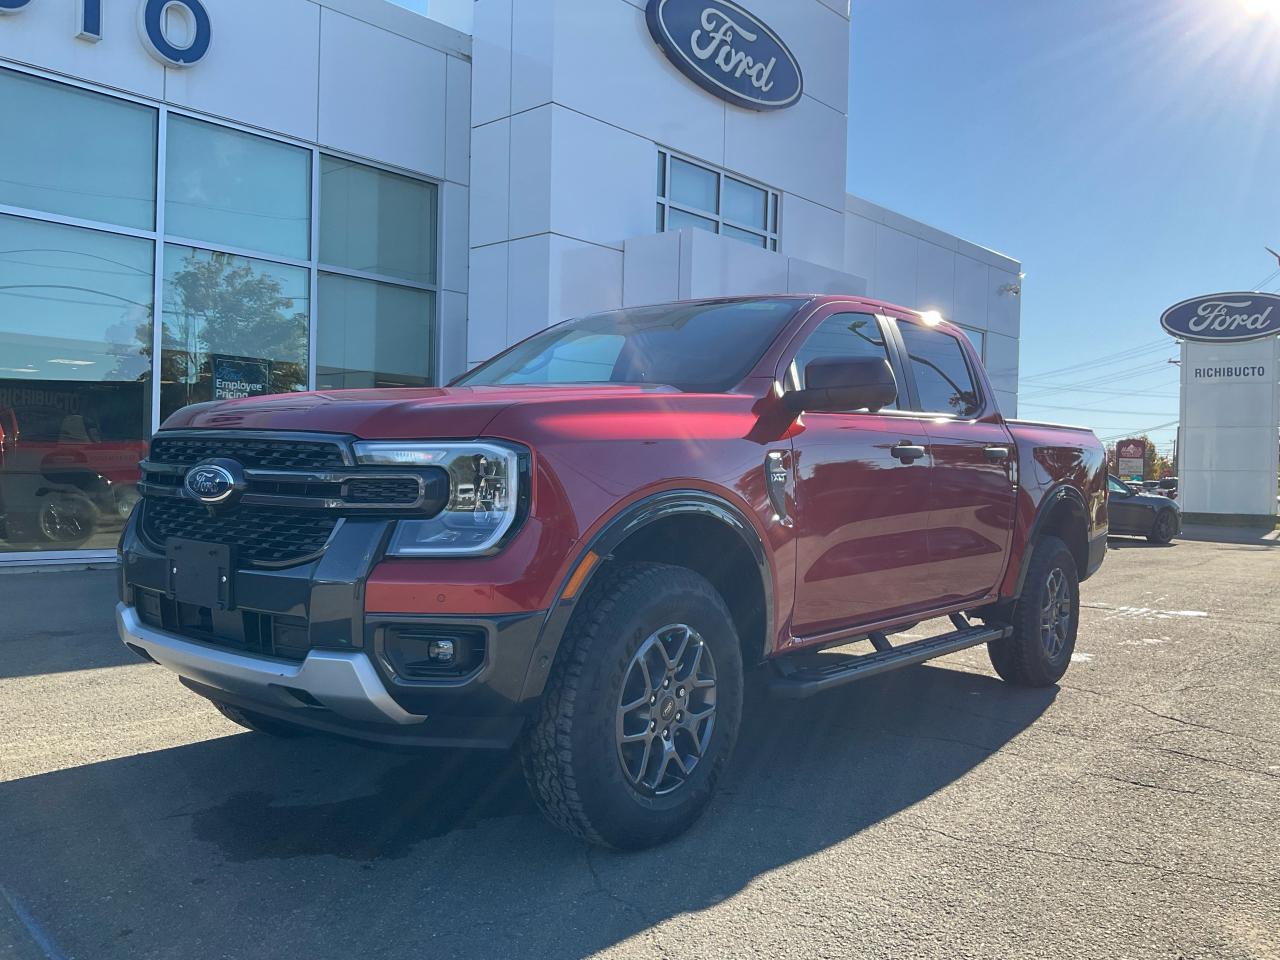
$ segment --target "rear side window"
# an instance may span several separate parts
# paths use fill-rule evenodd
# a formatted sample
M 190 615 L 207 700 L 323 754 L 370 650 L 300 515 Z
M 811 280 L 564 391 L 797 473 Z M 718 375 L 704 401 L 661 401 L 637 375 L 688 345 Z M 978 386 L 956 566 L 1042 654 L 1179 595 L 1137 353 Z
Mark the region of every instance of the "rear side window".
M 805 387 L 805 370 L 809 362 L 819 358 L 836 357 L 877 357 L 888 360 L 886 345 L 877 319 L 869 314 L 848 312 L 835 314 L 822 321 L 804 343 L 792 364 L 790 372 L 792 381 L 800 390 Z M 886 407 L 893 410 L 899 406 L 896 402 Z
M 959 340 L 942 330 L 929 328 L 903 320 L 898 326 L 905 344 L 916 382 L 922 411 L 947 414 L 960 417 L 971 417 L 981 409 L 978 390 Z

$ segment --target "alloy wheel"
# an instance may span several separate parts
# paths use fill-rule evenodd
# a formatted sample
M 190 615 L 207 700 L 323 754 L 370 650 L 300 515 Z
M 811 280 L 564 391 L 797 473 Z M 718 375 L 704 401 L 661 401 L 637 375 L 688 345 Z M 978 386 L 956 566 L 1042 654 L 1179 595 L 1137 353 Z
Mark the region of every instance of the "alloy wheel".
M 1067 642 L 1072 614 L 1072 601 L 1070 587 L 1065 573 L 1058 567 L 1054 567 L 1047 576 L 1045 584 L 1040 612 L 1040 627 L 1041 641 L 1050 659 L 1056 659 L 1061 653 Z
M 626 668 L 616 716 L 616 740 L 619 762 L 629 783 L 640 792 L 658 796 L 671 793 L 685 783 L 707 751 L 715 726 L 717 676 L 713 655 L 701 636 L 687 624 L 670 624 L 655 631 L 642 642 Z

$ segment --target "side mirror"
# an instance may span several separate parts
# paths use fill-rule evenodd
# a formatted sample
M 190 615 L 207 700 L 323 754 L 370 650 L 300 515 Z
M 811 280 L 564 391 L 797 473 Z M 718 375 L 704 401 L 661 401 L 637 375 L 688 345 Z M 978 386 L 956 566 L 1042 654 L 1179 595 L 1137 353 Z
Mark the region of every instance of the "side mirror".
M 873 413 L 894 402 L 898 395 L 896 379 L 887 359 L 870 357 L 824 357 L 811 360 L 805 368 L 805 389 L 786 393 L 784 399 L 789 410 L 797 414 L 804 411 L 825 412 L 839 412 L 863 409 Z

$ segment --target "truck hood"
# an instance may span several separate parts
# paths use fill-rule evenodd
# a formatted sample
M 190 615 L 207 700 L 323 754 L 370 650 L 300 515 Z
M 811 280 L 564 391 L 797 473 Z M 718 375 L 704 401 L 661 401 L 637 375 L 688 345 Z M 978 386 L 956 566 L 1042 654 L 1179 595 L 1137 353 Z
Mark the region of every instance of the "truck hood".
M 181 409 L 167 419 L 161 429 L 230 429 L 329 432 L 374 439 L 467 439 L 480 436 L 502 411 L 517 404 L 557 403 L 567 401 L 587 402 L 655 395 L 679 395 L 673 388 L 619 385 L 523 387 L 519 386 L 342 390 L 286 394 L 196 404 Z

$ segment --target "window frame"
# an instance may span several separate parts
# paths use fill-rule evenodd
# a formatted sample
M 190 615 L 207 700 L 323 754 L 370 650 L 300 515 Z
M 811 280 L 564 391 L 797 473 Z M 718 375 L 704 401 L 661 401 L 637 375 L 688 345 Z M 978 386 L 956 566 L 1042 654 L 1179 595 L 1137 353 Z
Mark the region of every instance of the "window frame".
M 716 226 L 715 235 L 728 237 L 752 245 L 746 241 L 723 232 L 726 227 L 761 237 L 766 243 L 758 248 L 779 253 L 781 236 L 781 191 L 760 182 L 734 172 L 708 164 L 666 147 L 658 146 L 658 160 L 660 173 L 657 195 L 657 233 L 669 232 L 669 213 L 673 210 L 714 222 Z M 716 176 L 716 211 L 706 211 L 670 199 L 672 160 L 677 160 Z M 725 217 L 724 210 L 725 182 L 727 178 L 764 192 L 766 196 L 765 224 L 763 228 Z
M 441 383 L 441 324 L 443 316 L 445 251 L 444 220 L 445 181 L 422 173 L 259 128 L 23 64 L 7 60 L 0 64 L 0 70 L 47 81 L 65 87 L 148 108 L 155 114 L 155 144 L 150 159 L 154 172 L 154 216 L 151 230 L 0 202 L 0 215 L 79 228 L 151 241 L 153 247 L 152 278 L 151 380 L 149 436 L 160 427 L 161 392 L 160 365 L 162 361 L 165 269 L 163 260 L 165 247 L 173 244 L 309 270 L 307 388 L 316 388 L 319 304 L 317 295 L 321 271 L 433 293 L 432 311 L 425 317 L 431 349 L 429 379 Z M 223 245 L 167 233 L 165 223 L 167 151 L 170 116 L 179 116 L 307 150 L 310 154 L 309 257 L 298 259 L 260 250 Z M 321 154 L 434 185 L 436 192 L 435 282 L 429 284 L 326 264 L 319 260 L 321 203 Z M 0 564 L 42 563 L 115 557 L 113 551 L 76 549 L 0 552 Z
M 319 274 L 323 272 L 420 290 L 434 294 L 431 314 L 424 319 L 429 326 L 431 342 L 430 379 L 440 382 L 440 325 L 442 314 L 442 274 L 444 267 L 443 216 L 441 211 L 444 181 L 423 174 L 298 139 L 158 101 L 105 88 L 89 82 L 6 61 L 0 70 L 37 78 L 67 87 L 150 108 L 156 115 L 155 153 L 150 158 L 154 168 L 155 210 L 153 229 L 149 230 L 0 203 L 0 214 L 150 240 L 154 247 L 153 278 L 153 310 L 156 320 L 164 315 L 164 246 L 178 245 L 309 270 L 307 388 L 316 388 Z M 309 234 L 309 257 L 297 258 L 256 249 L 216 243 L 166 232 L 165 217 L 169 117 L 176 116 L 255 136 L 310 152 Z M 319 256 L 321 204 L 320 197 L 322 154 L 434 186 L 436 190 L 436 220 L 435 283 L 426 283 L 324 263 Z M 158 366 L 162 354 L 163 324 L 152 321 L 151 434 L 160 429 L 160 381 Z
M 896 315 L 888 315 L 900 366 L 909 384 L 912 409 L 899 411 L 916 417 L 963 422 L 971 422 L 983 419 L 991 414 L 991 403 L 984 379 L 974 367 L 971 351 L 976 352 L 972 344 L 957 325 L 947 324 L 931 327 L 920 320 Z M 975 412 L 963 416 L 952 412 L 924 410 L 909 350 L 900 330 L 900 324 L 913 324 L 948 337 L 960 344 L 960 352 L 973 385 L 978 405 Z

